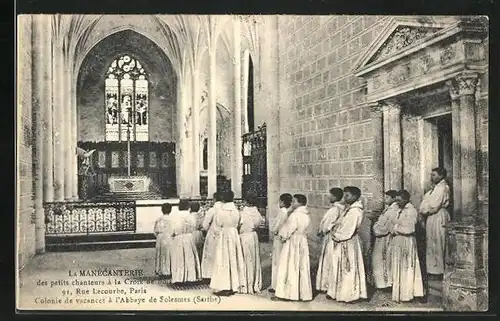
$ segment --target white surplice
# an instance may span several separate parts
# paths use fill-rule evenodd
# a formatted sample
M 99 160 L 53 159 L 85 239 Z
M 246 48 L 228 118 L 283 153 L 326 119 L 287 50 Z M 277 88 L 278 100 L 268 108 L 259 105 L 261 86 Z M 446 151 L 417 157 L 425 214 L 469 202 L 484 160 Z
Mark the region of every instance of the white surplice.
M 450 215 L 447 209 L 449 205 L 450 193 L 449 187 L 445 180 L 441 180 L 434 188 L 425 194 L 421 203 L 419 212 L 425 217 L 427 217 L 425 225 L 426 235 L 426 269 L 428 274 L 444 274 L 445 243 L 445 226 L 450 220 Z
M 163 215 L 155 221 L 154 229 L 154 233 L 156 237 L 156 244 L 155 267 L 155 274 L 163 276 L 167 276 L 171 274 L 171 252 L 170 254 L 172 238 L 169 233 L 169 215 Z
M 331 208 L 326 212 L 321 221 L 319 227 L 319 233 L 322 237 L 322 246 L 316 277 L 316 290 L 326 292 L 328 289 L 332 271 L 333 263 L 333 241 L 330 233 L 342 213 L 344 209 L 344 205 L 339 202 L 335 202 Z
M 260 252 L 258 236 L 256 231 L 260 225 L 264 220 L 256 206 L 251 207 L 246 206 L 241 210 L 241 225 L 239 229 L 242 251 L 246 269 L 246 288 L 242 290 L 251 294 L 260 292 L 262 287 L 262 270 L 260 256 Z
M 230 291 L 246 293 L 246 271 L 242 248 L 238 230 L 240 223 L 240 212 L 233 202 L 223 204 L 223 205 L 214 215 L 213 223 L 219 232 L 215 246 L 215 251 L 210 286 L 215 292 L 226 291 Z
M 193 238 L 197 249 L 198 255 L 200 259 L 202 258 L 204 243 L 205 240 L 202 229 L 203 229 L 204 213 L 201 211 L 199 211 L 195 213 L 190 213 L 195 217 L 196 223 L 195 230 L 193 233 Z
M 310 222 L 309 212 L 306 206 L 300 206 L 292 212 L 279 232 L 279 236 L 284 242 L 281 252 L 278 270 L 276 290 L 275 294 L 278 298 L 290 300 L 298 300 L 307 301 L 312 300 L 312 289 L 310 269 L 309 247 L 306 233 Z
M 358 232 L 359 227 L 363 219 L 363 206 L 361 202 L 357 201 L 345 208 L 343 215 L 331 233 L 334 243 L 333 256 L 332 281 L 329 282 L 329 287 L 327 293 L 332 299 L 336 299 L 337 301 L 348 302 L 357 300 L 367 298 L 366 278 L 363 257 L 362 248 Z
M 188 211 L 178 211 L 176 214 L 171 216 L 172 246 L 171 252 L 172 258 L 172 283 L 193 282 L 201 279 L 201 268 L 196 246 L 194 242 L 193 233 L 196 229 L 196 218 Z
M 222 207 L 223 203 L 217 200 L 212 207 L 206 213 L 204 217 L 203 224 L 203 228 L 207 233 L 205 238 L 203 250 L 201 263 L 202 273 L 202 278 L 211 278 L 212 272 L 213 261 L 215 253 L 215 248 L 219 232 L 213 221 L 216 211 Z
M 397 302 L 402 301 L 409 301 L 416 297 L 422 297 L 424 294 L 423 284 L 418 255 L 415 234 L 415 225 L 417 222 L 417 211 L 411 203 L 407 203 L 405 207 L 397 213 L 397 217 L 393 220 L 393 224 L 390 232 L 395 234 L 392 239 L 390 251 L 391 255 L 392 291 L 392 299 Z
M 280 208 L 277 216 L 271 228 L 271 233 L 273 233 L 273 247 L 272 254 L 271 289 L 276 289 L 277 279 L 277 273 L 283 242 L 279 236 L 278 238 L 278 234 L 281 228 L 285 223 L 291 211 L 291 208 Z
M 389 205 L 379 217 L 373 226 L 373 232 L 375 236 L 375 239 L 372 256 L 372 267 L 374 284 L 376 288 L 386 288 L 392 285 L 391 265 L 390 245 L 392 238 L 390 232 L 393 222 L 399 211 L 398 203 L 394 202 L 390 205 Z

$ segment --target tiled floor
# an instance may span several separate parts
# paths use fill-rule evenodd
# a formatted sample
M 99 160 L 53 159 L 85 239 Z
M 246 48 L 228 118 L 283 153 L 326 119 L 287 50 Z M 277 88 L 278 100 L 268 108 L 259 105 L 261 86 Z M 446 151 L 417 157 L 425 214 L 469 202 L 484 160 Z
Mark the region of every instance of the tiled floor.
M 135 249 L 82 252 L 49 253 L 37 256 L 20 272 L 20 294 L 16 296 L 18 301 L 18 308 L 39 309 L 120 310 L 233 310 L 276 311 L 280 310 L 333 311 L 441 311 L 440 302 L 436 299 L 430 299 L 427 304 L 416 303 L 397 304 L 391 301 L 389 293 L 375 293 L 369 302 L 349 304 L 327 300 L 323 294 L 317 295 L 312 302 L 276 302 L 270 300 L 271 294 L 266 290 L 256 295 L 237 295 L 221 298 L 213 296 L 208 286 L 203 285 L 185 286 L 181 288 L 173 287 L 169 281 L 158 280 L 154 275 L 154 261 L 155 249 Z M 126 277 L 76 277 L 68 275 L 70 270 L 106 269 L 142 269 L 145 276 L 128 278 L 127 282 L 139 282 L 151 284 L 124 285 Z M 76 294 L 77 286 L 62 286 L 66 281 L 70 283 L 77 279 L 81 281 L 90 280 L 103 280 L 106 284 L 95 289 L 123 290 L 128 293 L 136 291 L 135 295 L 103 294 L 92 294 L 92 286 L 79 286 L 81 290 L 90 289 L 90 294 Z M 263 285 L 266 289 L 270 283 L 271 273 L 270 244 L 262 243 L 261 250 L 263 273 Z M 47 298 L 51 299 L 62 298 L 62 302 L 52 303 L 40 303 L 40 298 Z M 100 302 L 75 302 L 83 298 L 92 299 L 107 298 Z M 127 302 L 116 297 L 138 297 L 139 301 Z M 38 281 L 48 281 L 47 286 L 36 285 Z M 115 279 L 121 281 L 121 285 L 115 285 Z M 72 302 L 64 300 L 72 297 Z M 111 302 L 107 300 L 112 296 Z M 212 300 L 216 302 L 203 302 Z

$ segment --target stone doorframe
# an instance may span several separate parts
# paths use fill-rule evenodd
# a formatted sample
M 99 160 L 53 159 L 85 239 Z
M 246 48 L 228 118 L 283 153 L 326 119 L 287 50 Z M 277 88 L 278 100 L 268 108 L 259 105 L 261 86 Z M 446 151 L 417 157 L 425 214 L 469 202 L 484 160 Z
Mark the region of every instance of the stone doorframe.
M 365 106 L 371 109 L 374 135 L 372 204 L 376 213 L 382 211 L 384 206 L 384 191 L 389 188 L 399 189 L 404 187 L 402 129 L 401 106 L 398 99 L 403 96 L 418 95 L 419 90 L 432 87 L 444 88 L 451 102 L 453 145 L 453 199 L 454 207 L 453 220 L 447 227 L 447 245 L 446 264 L 443 285 L 443 309 L 450 311 L 484 311 L 488 309 L 487 240 L 487 214 L 478 208 L 478 186 L 479 178 L 477 158 L 479 151 L 478 130 L 476 126 L 477 109 L 476 97 L 480 80 L 487 72 L 488 65 L 487 28 L 487 18 L 439 17 L 394 17 L 378 38 L 360 58 L 353 71 L 355 75 L 366 80 L 367 90 Z

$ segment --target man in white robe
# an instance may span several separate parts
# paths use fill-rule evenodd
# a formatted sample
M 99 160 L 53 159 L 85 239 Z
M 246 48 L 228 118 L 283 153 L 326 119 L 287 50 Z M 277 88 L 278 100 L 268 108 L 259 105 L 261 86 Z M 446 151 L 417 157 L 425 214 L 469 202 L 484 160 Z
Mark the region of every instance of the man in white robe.
M 320 255 L 316 277 L 316 290 L 322 292 L 326 292 L 328 289 L 332 271 L 333 263 L 333 241 L 331 235 L 331 231 L 337 223 L 340 216 L 344 209 L 344 204 L 340 203 L 343 197 L 343 190 L 340 188 L 332 188 L 330 191 L 330 200 L 332 207 L 325 213 L 319 226 L 318 236 L 322 237 L 322 247 Z
M 276 288 L 277 282 L 277 273 L 281 251 L 282 249 L 283 243 L 281 239 L 278 235 L 280 230 L 287 220 L 289 215 L 293 210 L 292 206 L 291 206 L 293 198 L 291 194 L 287 193 L 280 195 L 280 204 L 279 202 L 280 209 L 276 218 L 271 228 L 271 231 L 273 235 L 272 267 L 271 286 L 268 292 L 274 293 Z
M 375 238 L 372 257 L 372 264 L 374 285 L 378 289 L 388 289 L 392 286 L 391 273 L 391 266 L 389 249 L 392 238 L 391 231 L 391 225 L 395 217 L 399 211 L 399 207 L 396 199 L 397 191 L 393 190 L 388 190 L 385 194 L 385 203 L 387 207 L 378 218 L 373 227 L 373 231 Z
M 445 226 L 450 220 L 450 215 L 447 209 L 450 201 L 450 190 L 446 181 L 447 171 L 443 168 L 434 168 L 431 174 L 431 180 L 433 184 L 433 188 L 425 194 L 421 203 L 419 211 L 423 218 L 425 218 L 426 250 L 425 260 L 426 262 L 426 273 L 440 279 L 444 273 L 445 245 Z

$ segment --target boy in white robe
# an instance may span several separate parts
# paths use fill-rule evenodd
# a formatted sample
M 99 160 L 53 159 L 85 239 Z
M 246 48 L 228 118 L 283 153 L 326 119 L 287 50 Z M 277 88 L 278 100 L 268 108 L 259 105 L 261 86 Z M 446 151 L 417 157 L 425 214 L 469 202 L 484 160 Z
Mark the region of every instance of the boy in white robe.
M 361 193 L 359 188 L 352 186 L 348 186 L 344 188 L 344 201 L 346 207 L 338 223 L 333 230 L 331 234 L 334 242 L 333 259 L 332 279 L 329 283 L 329 287 L 327 293 L 327 298 L 343 302 L 354 302 L 361 299 L 367 299 L 367 293 L 366 278 L 363 257 L 363 252 L 358 230 L 363 219 L 363 205 L 359 200 Z
M 172 210 L 172 205 L 168 203 L 164 203 L 161 208 L 163 215 L 155 221 L 154 232 L 156 239 L 155 273 L 157 275 L 161 278 L 165 278 L 171 275 L 171 244 L 172 240 L 170 235 L 168 231 L 170 230 L 169 215 Z
M 292 206 L 294 210 L 290 215 L 278 234 L 284 243 L 281 251 L 279 264 L 276 290 L 275 295 L 271 300 L 281 300 L 308 301 L 312 300 L 312 287 L 310 271 L 310 264 L 309 249 L 307 237 L 307 232 L 310 222 L 309 212 L 307 208 L 307 199 L 305 195 L 299 194 L 295 194 L 293 200 Z
M 322 246 L 316 277 L 316 290 L 320 292 L 326 292 L 328 289 L 328 285 L 331 280 L 333 257 L 333 241 L 330 232 L 336 224 L 340 216 L 344 209 L 344 206 L 341 202 L 343 195 L 343 190 L 340 188 L 332 188 L 330 191 L 330 200 L 332 207 L 325 213 L 319 226 L 318 236 L 322 238 Z
M 257 199 L 256 195 L 251 194 L 246 197 L 247 206 L 246 204 L 241 211 L 241 223 L 239 230 L 243 256 L 245 262 L 246 272 L 246 287 L 242 289 L 246 293 L 251 294 L 256 293 L 260 293 L 262 286 L 262 270 L 260 256 L 260 248 L 258 236 L 256 231 L 265 220 L 257 209 Z
M 246 271 L 244 258 L 238 230 L 241 220 L 240 213 L 234 202 L 234 192 L 226 191 L 223 196 L 224 203 L 221 208 L 216 211 L 213 222 L 219 231 L 215 247 L 215 252 L 212 275 L 210 283 L 210 287 L 217 295 L 230 295 L 236 292 L 246 293 Z
M 419 212 L 425 219 L 426 249 L 426 254 L 425 258 L 426 266 L 426 273 L 438 279 L 442 278 L 444 271 L 445 247 L 445 226 L 450 220 L 450 216 L 448 209 L 450 198 L 450 189 L 445 179 L 447 174 L 445 168 L 434 168 L 431 174 L 431 180 L 434 185 L 432 189 L 425 194 L 421 203 Z
M 400 209 L 398 212 L 391 225 L 390 231 L 393 236 L 390 253 L 391 253 L 392 293 L 392 300 L 398 302 L 402 301 L 405 302 L 413 300 L 416 297 L 423 297 L 424 293 L 422 277 L 415 236 L 415 226 L 417 222 L 417 211 L 410 201 L 410 196 L 409 191 L 403 190 L 398 192 L 397 201 Z
M 214 257 L 215 253 L 215 248 L 219 232 L 216 225 L 212 223 L 214 218 L 216 211 L 221 208 L 223 204 L 222 199 L 222 192 L 216 192 L 213 196 L 215 202 L 212 208 L 209 209 L 205 214 L 203 222 L 203 229 L 206 233 L 203 250 L 201 262 L 202 275 L 203 279 L 210 279 L 212 274 L 212 270 Z
M 172 245 L 171 253 L 172 255 L 172 284 L 178 283 L 195 282 L 201 280 L 201 268 L 199 259 L 193 237 L 193 233 L 196 229 L 196 220 L 194 216 L 189 213 L 189 202 L 186 200 L 181 200 L 179 204 L 179 210 L 177 215 L 171 217 Z
M 375 238 L 372 257 L 372 264 L 374 285 L 378 289 L 391 289 L 392 283 L 391 264 L 390 260 L 391 256 L 389 252 L 392 236 L 390 232 L 392 223 L 399 211 L 399 207 L 396 201 L 397 191 L 393 190 L 388 190 L 385 194 L 385 200 L 386 208 L 378 218 L 373 227 L 373 231 Z
M 272 267 L 271 286 L 268 291 L 274 294 L 277 283 L 277 273 L 281 251 L 283 244 L 282 240 L 278 235 L 281 228 L 285 223 L 289 215 L 293 210 L 292 206 L 291 206 L 293 198 L 291 194 L 286 193 L 281 195 L 279 205 L 280 209 L 276 218 L 271 228 L 271 231 L 273 235 Z
M 191 215 L 195 216 L 196 224 L 196 229 L 193 233 L 193 237 L 197 250 L 199 258 L 202 258 L 202 254 L 203 250 L 204 242 L 203 227 L 204 213 L 200 211 L 200 204 L 196 202 L 192 202 L 190 205 L 190 209 Z

